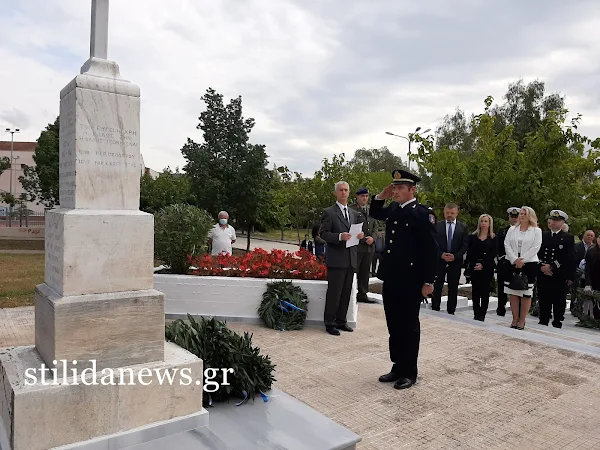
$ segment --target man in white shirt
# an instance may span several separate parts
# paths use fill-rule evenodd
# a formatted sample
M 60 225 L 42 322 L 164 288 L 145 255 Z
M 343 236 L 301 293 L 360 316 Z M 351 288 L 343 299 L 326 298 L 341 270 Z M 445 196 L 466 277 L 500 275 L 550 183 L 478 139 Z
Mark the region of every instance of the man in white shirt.
M 208 243 L 212 245 L 211 255 L 213 256 L 223 254 L 232 255 L 232 245 L 236 240 L 236 236 L 235 229 L 227 224 L 229 216 L 226 211 L 221 211 L 218 216 L 219 221 L 210 232 L 208 238 Z

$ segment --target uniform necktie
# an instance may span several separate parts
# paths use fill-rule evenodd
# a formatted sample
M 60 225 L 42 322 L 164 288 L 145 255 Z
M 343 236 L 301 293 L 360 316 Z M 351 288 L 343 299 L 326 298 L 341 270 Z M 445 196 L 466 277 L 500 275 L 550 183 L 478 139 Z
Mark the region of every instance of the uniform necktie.
M 452 227 L 453 223 L 452 222 L 448 222 L 447 244 L 447 252 L 451 252 L 451 245 L 453 236 L 453 232 Z

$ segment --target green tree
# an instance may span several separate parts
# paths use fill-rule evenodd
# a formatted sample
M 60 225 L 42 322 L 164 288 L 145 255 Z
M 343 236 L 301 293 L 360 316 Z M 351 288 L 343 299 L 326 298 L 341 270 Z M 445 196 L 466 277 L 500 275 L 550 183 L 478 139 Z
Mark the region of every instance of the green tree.
M 193 258 L 205 252 L 207 248 L 208 234 L 213 225 L 213 220 L 207 212 L 193 205 L 179 204 L 174 204 L 163 208 L 155 214 L 155 224 L 154 228 L 155 236 L 154 252 L 157 259 L 162 261 L 168 266 L 173 274 L 188 274 L 190 266 L 190 261 L 188 257 Z
M 14 207 L 15 197 L 9 193 L 4 191 L 0 191 L 0 201 L 8 204 L 12 207 Z M 0 177 L 4 171 L 10 167 L 10 159 L 7 157 L 2 157 L 0 160 Z
M 191 184 L 189 178 L 177 168 L 174 173 L 168 166 L 155 180 L 148 173 L 141 177 L 140 194 L 140 209 L 145 212 L 154 213 L 169 205 L 176 204 L 192 204 L 196 202 L 191 194 Z
M 224 105 L 222 96 L 210 87 L 201 99 L 206 103 L 206 110 L 200 114 L 198 128 L 203 131 L 204 143 L 198 144 L 189 138 L 181 151 L 187 162 L 184 169 L 191 179 L 191 189 L 197 200 L 207 211 L 216 216 L 220 210 L 227 210 L 239 225 L 247 230 L 247 249 L 250 250 L 250 236 L 253 225 L 259 221 L 261 208 L 267 207 L 269 193 L 270 175 L 267 165 L 267 157 L 264 145 L 253 144 L 249 143 L 249 135 L 256 122 L 252 118 L 244 119 L 242 112 L 242 100 L 241 96 L 231 100 L 228 105 Z
M 0 160 L 0 174 L 1 176 L 3 172 L 10 167 L 10 159 L 7 157 L 1 157 Z
M 406 166 L 400 157 L 395 155 L 385 146 L 380 148 L 371 148 L 369 149 L 363 148 L 356 150 L 352 159 L 350 162 L 351 167 L 362 166 L 366 166 L 368 172 L 377 172 L 384 171 L 390 173 L 396 169 L 406 169 Z
M 259 220 L 265 228 L 273 228 L 281 231 L 281 240 L 284 240 L 284 231 L 286 227 L 291 222 L 290 205 L 289 197 L 290 191 L 289 187 L 292 182 L 288 168 L 283 166 L 281 167 L 274 167 L 271 171 L 271 176 L 269 177 L 270 185 L 268 188 L 269 193 L 266 207 L 260 208 Z
M 513 126 L 512 138 L 516 140 L 519 151 L 524 149 L 526 136 L 530 133 L 535 132 L 545 119 L 551 114 L 561 112 L 565 110 L 564 98 L 556 93 L 545 95 L 545 82 L 536 80 L 526 84 L 521 79 L 516 82 L 510 84 L 504 97 L 505 103 L 495 107 L 490 111 L 497 119 L 495 123 L 496 131 L 500 131 L 507 126 Z
M 28 200 L 45 206 L 51 208 L 59 204 L 59 117 L 57 117 L 54 123 L 48 125 L 37 140 L 38 144 L 33 157 L 35 163 L 34 167 L 26 166 L 23 175 L 18 178 L 28 195 Z
M 428 175 L 431 182 L 421 197 L 440 214 L 445 203 L 451 201 L 458 203 L 463 211 L 461 217 L 473 229 L 480 214 L 489 213 L 496 221 L 496 229 L 505 224 L 506 207 L 529 205 L 537 212 L 540 225 L 546 224 L 544 219 L 552 208 L 565 209 L 572 218 L 573 232 L 580 232 L 584 223 L 596 223 L 595 212 L 599 203 L 600 183 L 595 175 L 600 168 L 599 140 L 593 141 L 575 132 L 581 117 L 574 118 L 569 126 L 565 125 L 566 111 L 551 112 L 543 118 L 535 130 L 524 137 L 521 150 L 512 126 L 496 127 L 498 117 L 491 107 L 493 99 L 489 96 L 485 102 L 485 113 L 475 116 L 470 126 L 473 131 L 473 150 L 471 154 L 463 153 L 447 147 L 436 150 L 433 139 L 419 138 L 418 161 L 420 170 Z
M 507 91 L 503 96 L 504 102 L 489 109 L 489 114 L 495 117 L 494 130 L 498 133 L 508 126 L 512 127 L 512 137 L 517 143 L 517 148 L 523 151 L 526 136 L 536 131 L 544 119 L 548 117 L 551 112 L 563 111 L 565 106 L 563 97 L 556 93 L 545 95 L 545 82 L 536 80 L 526 84 L 521 80 L 509 84 Z M 446 148 L 470 155 L 475 151 L 475 131 L 472 125 L 476 117 L 472 115 L 468 117 L 465 112 L 458 108 L 454 114 L 445 116 L 441 124 L 436 128 L 435 150 Z

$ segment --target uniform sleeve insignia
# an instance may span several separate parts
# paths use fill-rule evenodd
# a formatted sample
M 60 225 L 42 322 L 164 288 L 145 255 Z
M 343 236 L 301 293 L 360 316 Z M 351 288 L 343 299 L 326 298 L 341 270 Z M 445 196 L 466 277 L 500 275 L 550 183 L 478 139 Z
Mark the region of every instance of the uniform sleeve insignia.
M 429 214 L 429 221 L 433 224 L 435 224 L 436 219 L 434 214 Z

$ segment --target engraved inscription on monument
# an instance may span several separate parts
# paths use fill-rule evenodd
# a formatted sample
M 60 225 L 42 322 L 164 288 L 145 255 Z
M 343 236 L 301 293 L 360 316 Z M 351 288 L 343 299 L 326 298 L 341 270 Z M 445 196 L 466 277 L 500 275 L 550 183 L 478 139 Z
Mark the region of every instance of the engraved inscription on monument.
M 141 170 L 139 123 L 139 98 L 102 91 L 75 87 L 61 99 L 60 174 L 60 204 L 63 209 L 139 210 L 139 189 Z
M 52 211 L 49 211 L 46 216 L 45 247 L 45 283 L 59 293 L 62 291 L 63 279 L 63 245 L 64 247 L 63 233 L 64 229 L 63 224 L 63 216 Z
M 76 169 L 75 162 L 72 157 L 76 152 L 76 126 L 75 103 L 75 91 L 71 91 L 66 97 L 62 99 L 60 107 L 60 123 L 59 146 L 60 152 L 59 161 L 59 196 L 60 204 L 64 207 L 73 207 L 75 192 Z

